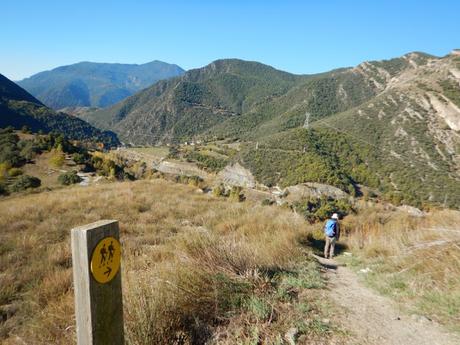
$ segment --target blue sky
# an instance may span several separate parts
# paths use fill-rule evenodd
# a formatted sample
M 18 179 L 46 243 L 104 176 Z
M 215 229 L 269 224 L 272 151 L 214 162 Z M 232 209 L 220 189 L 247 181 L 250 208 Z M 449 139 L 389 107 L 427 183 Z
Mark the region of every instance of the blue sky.
M 82 61 L 134 63 L 144 63 L 155 59 L 177 64 L 186 69 L 201 67 L 216 59 L 232 57 L 262 62 L 293 73 L 316 73 L 339 67 L 355 65 L 366 60 L 388 59 L 412 51 L 422 51 L 441 56 L 460 46 L 460 1 L 392 1 L 356 1 L 350 0 L 298 1 L 244 0 L 224 1 L 173 1 L 134 0 L 128 1 L 88 0 L 2 0 L 0 4 L 0 34 L 1 38 L 0 59 L 0 72 L 13 80 L 21 79 L 43 70 Z

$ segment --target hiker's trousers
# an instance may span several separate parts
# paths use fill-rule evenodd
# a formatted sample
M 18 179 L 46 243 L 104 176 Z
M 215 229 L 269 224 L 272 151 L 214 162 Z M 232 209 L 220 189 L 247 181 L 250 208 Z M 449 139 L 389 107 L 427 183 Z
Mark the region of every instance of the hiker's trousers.
M 326 236 L 324 252 L 324 257 L 327 258 L 332 258 L 334 255 L 335 248 L 335 244 L 337 240 L 337 237 L 332 237 Z

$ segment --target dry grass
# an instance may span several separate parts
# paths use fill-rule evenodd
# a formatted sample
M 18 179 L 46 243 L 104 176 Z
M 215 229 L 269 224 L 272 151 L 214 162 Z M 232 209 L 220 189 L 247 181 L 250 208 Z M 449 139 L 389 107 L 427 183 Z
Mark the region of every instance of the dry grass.
M 122 265 L 126 336 L 128 344 L 201 344 L 206 341 L 215 344 L 248 343 L 284 343 L 278 341 L 290 327 L 296 324 L 305 338 L 303 343 L 314 343 L 315 339 L 327 340 L 332 337 L 331 326 L 321 326 L 321 307 L 314 301 L 323 283 L 315 263 L 308 258 L 298 239 L 307 235 L 304 221 L 286 210 L 247 203 L 234 203 L 197 192 L 196 188 L 160 180 L 108 184 L 84 188 L 76 186 L 43 193 L 12 197 L 0 201 L 0 307 L 12 310 L 6 321 L 0 323 L 0 338 L 5 344 L 28 343 L 33 339 L 33 344 L 74 344 L 74 316 L 69 231 L 72 227 L 102 219 L 119 219 L 121 229 L 121 239 L 124 250 Z
M 369 207 L 362 207 L 357 215 L 347 217 L 344 223 L 347 233 L 345 240 L 353 253 L 358 255 L 349 261 L 357 267 L 369 267 L 372 271 L 366 275 L 366 281 L 383 293 L 392 296 L 405 305 L 410 312 L 425 315 L 434 320 L 447 325 L 456 331 L 460 330 L 460 213 L 456 211 L 443 210 L 433 211 L 425 217 L 414 217 L 402 212 L 386 210 L 383 206 L 375 206 Z
M 169 153 L 169 148 L 167 147 L 161 146 L 163 147 L 138 147 L 126 149 L 129 151 L 133 151 L 137 153 L 145 154 L 146 155 L 157 159 L 161 159 L 166 157 Z

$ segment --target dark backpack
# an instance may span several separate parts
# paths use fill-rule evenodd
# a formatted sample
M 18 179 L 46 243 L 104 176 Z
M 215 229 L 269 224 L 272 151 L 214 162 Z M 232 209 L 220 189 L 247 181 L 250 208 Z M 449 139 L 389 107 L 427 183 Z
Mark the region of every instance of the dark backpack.
M 336 234 L 337 227 L 337 223 L 336 220 L 330 219 L 326 222 L 324 229 L 324 233 L 329 237 L 334 237 Z

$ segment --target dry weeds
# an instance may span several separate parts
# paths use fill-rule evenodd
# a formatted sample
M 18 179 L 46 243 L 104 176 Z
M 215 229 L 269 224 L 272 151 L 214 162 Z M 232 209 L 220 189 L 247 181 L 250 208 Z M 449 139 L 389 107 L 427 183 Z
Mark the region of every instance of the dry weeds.
M 321 311 L 313 300 L 317 292 L 309 289 L 322 286 L 322 280 L 314 263 L 310 261 L 298 239 L 306 235 L 305 222 L 285 209 L 232 202 L 200 193 L 194 187 L 177 184 L 161 180 L 106 184 L 84 188 L 78 186 L 47 192 L 13 197 L 0 201 L 0 305 L 6 321 L 0 322 L 0 339 L 6 344 L 26 343 L 41 344 L 74 344 L 74 314 L 69 233 L 72 227 L 104 219 L 116 219 L 120 220 L 121 240 L 124 250 L 122 266 L 126 336 L 128 344 L 200 344 L 205 342 L 220 343 L 278 343 L 286 331 L 295 324 L 313 341 Z M 329 339 L 331 326 L 326 326 L 321 338 Z M 7 315 L 6 309 L 14 311 Z
M 357 215 L 347 217 L 344 223 L 347 230 L 346 242 L 357 258 L 348 261 L 360 268 L 369 267 L 371 271 L 365 275 L 366 281 L 383 293 L 392 296 L 402 303 L 409 312 L 424 315 L 431 319 L 449 326 L 456 331 L 460 330 L 460 212 L 450 210 L 434 210 L 424 217 L 414 217 L 402 212 L 387 210 L 382 206 L 362 207 Z

